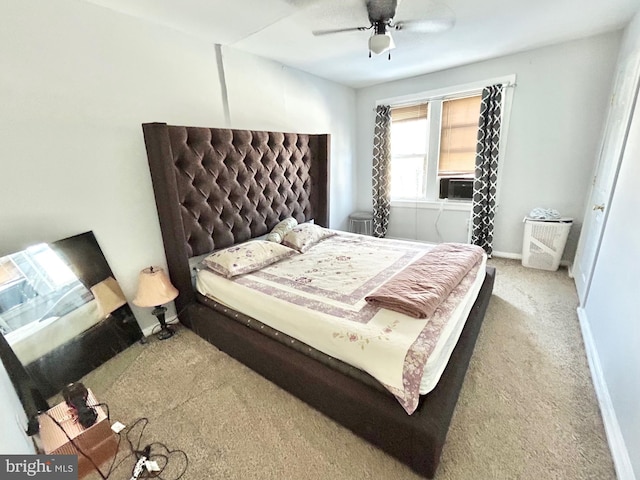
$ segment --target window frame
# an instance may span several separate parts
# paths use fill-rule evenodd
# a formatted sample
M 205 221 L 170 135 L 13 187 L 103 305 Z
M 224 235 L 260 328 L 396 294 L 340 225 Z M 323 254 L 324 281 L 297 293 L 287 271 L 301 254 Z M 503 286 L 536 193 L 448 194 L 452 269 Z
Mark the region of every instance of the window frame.
M 465 84 L 424 91 L 406 95 L 381 99 L 376 102 L 376 106 L 381 105 L 388 105 L 393 108 L 416 103 L 429 103 L 428 126 L 427 171 L 424 196 L 413 198 L 391 198 L 391 206 L 414 206 L 418 208 L 443 208 L 453 210 L 471 210 L 471 200 L 457 200 L 439 199 L 438 176 L 438 169 L 442 115 L 442 101 L 481 94 L 483 89 L 487 86 L 499 83 L 505 85 L 502 104 L 501 140 L 499 154 L 499 168 L 497 184 L 496 205 L 499 204 L 501 187 L 501 172 L 504 168 L 508 129 L 513 92 L 516 81 L 516 74 L 501 77 L 497 77 Z

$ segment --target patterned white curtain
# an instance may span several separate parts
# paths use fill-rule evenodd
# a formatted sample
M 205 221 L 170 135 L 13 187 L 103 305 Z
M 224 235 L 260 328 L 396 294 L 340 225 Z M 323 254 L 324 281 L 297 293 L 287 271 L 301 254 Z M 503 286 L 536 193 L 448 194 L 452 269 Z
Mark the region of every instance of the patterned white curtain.
M 391 106 L 378 106 L 376 109 L 376 120 L 374 133 L 373 162 L 372 176 L 373 184 L 373 235 L 377 237 L 385 237 L 388 229 L 390 209 L 390 171 L 391 155 L 390 142 L 391 134 L 390 130 L 391 122 Z
M 482 247 L 490 257 L 493 251 L 493 235 L 496 200 L 496 191 L 501 120 L 502 96 L 503 87 L 500 83 L 483 89 L 479 124 L 475 171 L 474 187 L 472 205 L 472 243 Z

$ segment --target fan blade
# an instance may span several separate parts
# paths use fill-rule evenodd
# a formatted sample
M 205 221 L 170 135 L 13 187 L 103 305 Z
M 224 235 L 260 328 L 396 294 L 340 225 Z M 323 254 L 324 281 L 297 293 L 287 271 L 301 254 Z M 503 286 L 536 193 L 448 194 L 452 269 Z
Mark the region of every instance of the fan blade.
M 394 30 L 421 33 L 439 33 L 451 29 L 455 24 L 455 20 L 453 17 L 447 18 L 399 21 L 394 23 L 393 26 Z
M 336 33 L 340 33 L 354 31 L 366 31 L 372 27 L 352 27 L 350 28 L 333 29 L 321 30 L 315 30 L 311 32 L 315 36 L 320 36 L 332 34 Z

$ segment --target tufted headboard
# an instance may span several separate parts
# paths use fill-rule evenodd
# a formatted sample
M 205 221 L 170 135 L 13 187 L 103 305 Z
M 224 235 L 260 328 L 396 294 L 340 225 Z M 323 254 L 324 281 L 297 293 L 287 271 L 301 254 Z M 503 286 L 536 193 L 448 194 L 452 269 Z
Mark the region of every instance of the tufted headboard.
M 179 312 L 196 297 L 191 285 L 188 258 L 232 245 L 269 232 L 281 220 L 292 215 L 300 222 L 312 219 L 320 225 L 329 226 L 329 135 L 318 135 L 178 126 L 169 126 L 163 123 L 148 123 L 142 125 L 170 277 L 180 294 L 176 301 L 176 307 Z

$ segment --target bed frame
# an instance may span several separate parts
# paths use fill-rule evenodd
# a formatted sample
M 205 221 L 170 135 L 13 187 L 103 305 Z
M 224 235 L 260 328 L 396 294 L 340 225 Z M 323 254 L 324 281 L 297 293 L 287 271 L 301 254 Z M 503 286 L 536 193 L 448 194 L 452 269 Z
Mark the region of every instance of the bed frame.
M 430 478 L 435 474 L 454 409 L 493 288 L 495 269 L 487 266 L 487 276 L 446 369 L 435 389 L 422 397 L 415 413 L 409 416 L 395 398 L 370 377 L 366 382 L 290 347 L 239 322 L 237 312 L 219 308 L 192 288 L 189 258 L 265 234 L 281 219 L 292 215 L 300 222 L 312 219 L 320 225 L 329 227 L 329 135 L 317 135 L 175 126 L 158 123 L 142 124 L 170 278 L 180 293 L 175 302 L 182 323 L 223 351 L 410 467 L 418 473 Z

